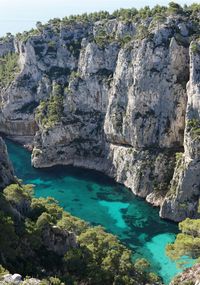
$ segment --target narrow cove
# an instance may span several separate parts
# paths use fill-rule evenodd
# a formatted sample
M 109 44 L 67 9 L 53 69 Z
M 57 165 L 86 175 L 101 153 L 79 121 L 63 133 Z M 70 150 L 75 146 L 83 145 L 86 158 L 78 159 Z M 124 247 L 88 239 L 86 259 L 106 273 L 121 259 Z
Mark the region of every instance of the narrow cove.
M 9 155 L 14 167 L 16 176 L 21 179 L 27 184 L 35 184 L 35 197 L 54 197 L 65 210 L 78 217 L 95 225 L 102 225 L 107 231 L 117 235 L 119 239 L 133 251 L 135 257 L 142 257 L 146 258 L 151 262 L 152 268 L 157 274 L 161 276 L 167 285 L 172 277 L 180 271 L 176 266 L 165 254 L 165 248 L 166 244 L 173 241 L 178 230 L 177 225 L 160 219 L 159 217 L 158 210 L 132 194 L 128 189 L 123 186 L 116 183 L 111 179 L 100 173 L 94 171 L 71 167 L 72 166 L 59 166 L 46 169 L 36 169 L 31 166 L 30 153 L 21 146 L 10 141 L 6 140 Z

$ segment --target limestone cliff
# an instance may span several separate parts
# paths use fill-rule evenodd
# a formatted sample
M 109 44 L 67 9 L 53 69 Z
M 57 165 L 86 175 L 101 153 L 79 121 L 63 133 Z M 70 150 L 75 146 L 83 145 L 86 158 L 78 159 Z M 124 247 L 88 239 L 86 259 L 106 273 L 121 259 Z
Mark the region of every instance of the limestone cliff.
M 184 139 L 184 154 L 180 157 L 175 169 L 173 178 L 171 182 L 171 188 L 161 208 L 161 216 L 165 218 L 166 217 L 176 221 L 184 220 L 188 216 L 194 217 L 197 211 L 199 202 L 200 190 L 200 136 L 200 95 L 200 54 L 198 51 L 200 48 L 199 42 L 192 42 L 190 49 L 190 77 L 187 86 L 187 93 L 188 97 L 186 113 L 186 123 Z
M 200 108 L 198 99 L 200 95 L 199 86 L 199 63 L 200 59 L 198 43 L 190 43 L 199 30 L 195 22 L 185 15 L 174 15 L 158 19 L 149 18 L 128 23 L 119 19 L 106 19 L 95 22 L 81 22 L 52 21 L 45 25 L 38 24 L 36 32 L 24 38 L 15 38 L 15 52 L 20 56 L 18 61 L 20 70 L 13 81 L 1 90 L 0 98 L 0 131 L 24 143 L 33 142 L 32 164 L 36 167 L 44 167 L 59 164 L 71 164 L 101 171 L 127 186 L 136 194 L 145 198 L 149 202 L 162 207 L 160 213 L 162 217 L 178 221 L 188 217 L 196 217 L 200 189 L 199 170 L 199 116 Z

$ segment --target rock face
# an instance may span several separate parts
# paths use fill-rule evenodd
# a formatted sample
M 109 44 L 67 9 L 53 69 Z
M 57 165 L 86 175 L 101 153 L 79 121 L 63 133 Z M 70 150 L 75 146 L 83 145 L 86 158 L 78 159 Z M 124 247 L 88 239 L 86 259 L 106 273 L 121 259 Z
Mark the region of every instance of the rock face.
M 194 285 L 199 285 L 200 283 L 200 264 L 198 264 L 194 266 L 185 270 L 183 273 L 175 277 L 173 281 L 169 284 L 172 285 L 180 285 L 178 284 L 185 285 L 189 284 Z
M 165 218 L 166 217 L 176 221 L 182 220 L 189 216 L 193 217 L 197 211 L 199 202 L 200 190 L 200 116 L 200 84 L 200 53 L 192 51 L 192 48 L 195 44 L 198 48 L 200 47 L 199 43 L 192 43 L 190 50 L 190 79 L 187 86 L 187 91 L 188 99 L 186 113 L 186 123 L 184 141 L 184 147 L 185 151 L 182 157 L 176 167 L 171 184 L 171 188 L 161 208 L 161 216 Z
M 52 251 L 61 256 L 65 256 L 63 255 L 71 248 L 76 248 L 78 245 L 76 239 L 76 237 L 74 233 L 65 231 L 56 226 L 51 227 L 49 226 L 44 229 L 43 228 L 42 238 L 44 246 L 49 250 Z
M 0 191 L 2 190 L 8 185 L 13 182 L 14 182 L 14 175 L 12 167 L 10 162 L 8 158 L 7 152 L 5 144 L 0 136 Z
M 14 273 L 16 274 L 12 274 L 14 275 L 7 273 L 9 274 L 2 275 L 0 278 L 0 284 L 4 285 L 8 284 L 13 285 L 37 285 L 42 284 L 42 281 L 38 279 L 34 278 L 26 278 L 23 282 L 23 279 L 21 275 Z
M 57 164 L 71 164 L 101 171 L 130 188 L 135 194 L 145 198 L 148 202 L 161 207 L 160 216 L 177 222 L 187 217 L 195 217 L 200 196 L 199 157 L 199 136 L 198 129 L 200 108 L 199 103 L 200 92 L 199 87 L 200 79 L 199 75 L 200 57 L 197 43 L 189 43 L 189 39 L 194 32 L 192 22 L 181 16 L 170 17 L 158 25 L 151 19 L 138 23 L 126 24 L 115 19 L 97 22 L 66 24 L 62 22 L 57 25 L 50 24 L 39 29 L 36 34 L 23 41 L 15 38 L 15 50 L 19 55 L 20 72 L 12 83 L 1 91 L 0 131 L 24 143 L 32 141 L 34 136 L 32 163 L 35 167 L 45 167 Z M 145 35 L 140 33 L 141 24 L 146 31 Z M 192 47 L 197 44 L 197 50 Z

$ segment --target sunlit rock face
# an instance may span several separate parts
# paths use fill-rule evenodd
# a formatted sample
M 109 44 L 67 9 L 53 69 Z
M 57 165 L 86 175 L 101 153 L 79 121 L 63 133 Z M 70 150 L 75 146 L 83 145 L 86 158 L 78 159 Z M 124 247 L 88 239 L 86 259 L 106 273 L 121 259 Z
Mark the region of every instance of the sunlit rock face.
M 182 220 L 189 216 L 194 217 L 198 208 L 200 192 L 200 117 L 200 54 L 194 50 L 194 44 L 198 49 L 200 46 L 200 42 L 196 43 L 192 42 L 190 49 L 190 77 L 187 86 L 187 93 L 188 99 L 185 117 L 186 127 L 185 126 L 184 147 L 185 151 L 175 170 L 169 194 L 166 198 L 162 206 L 160 213 L 162 217 L 166 217 L 176 221 Z
M 198 141 L 199 133 L 194 139 L 191 123 L 192 119 L 199 120 L 199 54 L 193 52 L 190 36 L 193 32 L 191 21 L 181 17 L 170 17 L 157 26 L 152 19 L 140 23 L 126 24 L 115 19 L 93 23 L 51 24 L 39 29 L 36 34 L 23 39 L 14 39 L 15 52 L 19 54 L 19 72 L 9 86 L 1 90 L 0 101 L 0 131 L 23 143 L 31 143 L 33 148 L 32 163 L 35 167 L 45 167 L 57 164 L 71 164 L 101 171 L 127 186 L 137 195 L 145 198 L 148 202 L 161 207 L 161 217 L 179 221 L 188 216 L 195 217 L 199 198 L 199 150 Z M 141 23 L 149 31 L 144 35 L 139 33 Z

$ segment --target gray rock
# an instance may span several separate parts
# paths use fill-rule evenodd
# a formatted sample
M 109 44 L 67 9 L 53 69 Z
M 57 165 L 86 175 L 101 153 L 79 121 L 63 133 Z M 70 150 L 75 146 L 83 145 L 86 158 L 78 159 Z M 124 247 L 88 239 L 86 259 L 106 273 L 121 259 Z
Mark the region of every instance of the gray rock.
M 160 215 L 165 218 L 179 221 L 187 217 L 196 217 L 199 196 L 199 153 L 200 147 L 198 138 L 194 138 L 190 125 L 192 119 L 199 120 L 200 106 L 200 94 L 199 90 L 200 82 L 199 74 L 200 58 L 188 48 L 189 36 L 188 31 L 192 30 L 191 21 L 175 16 L 169 16 L 163 23 L 157 24 L 150 18 L 136 25 L 115 20 L 101 21 L 94 24 L 85 24 L 61 25 L 59 32 L 55 32 L 53 25 L 48 25 L 40 34 L 31 37 L 25 42 L 15 40 L 15 50 L 19 53 L 20 73 L 8 88 L 1 90 L 0 131 L 19 141 L 33 144 L 32 163 L 35 167 L 45 167 L 58 164 L 79 166 L 101 171 L 130 188 L 134 194 L 146 198 L 148 202 L 161 207 Z M 63 102 L 63 113 L 60 121 L 51 126 L 46 125 L 41 122 L 35 122 L 35 108 L 40 101 L 48 99 L 56 83 L 62 85 L 64 89 Z M 95 40 L 101 30 L 109 37 L 108 43 L 98 44 Z M 142 23 L 148 30 L 148 37 L 139 40 L 138 29 Z M 177 152 L 184 152 L 181 163 L 177 166 L 175 157 Z M 125 36 L 133 37 L 127 44 L 120 44 Z M 31 112 L 24 111 L 30 104 L 34 104 Z M 177 36 L 177 26 L 180 32 Z

